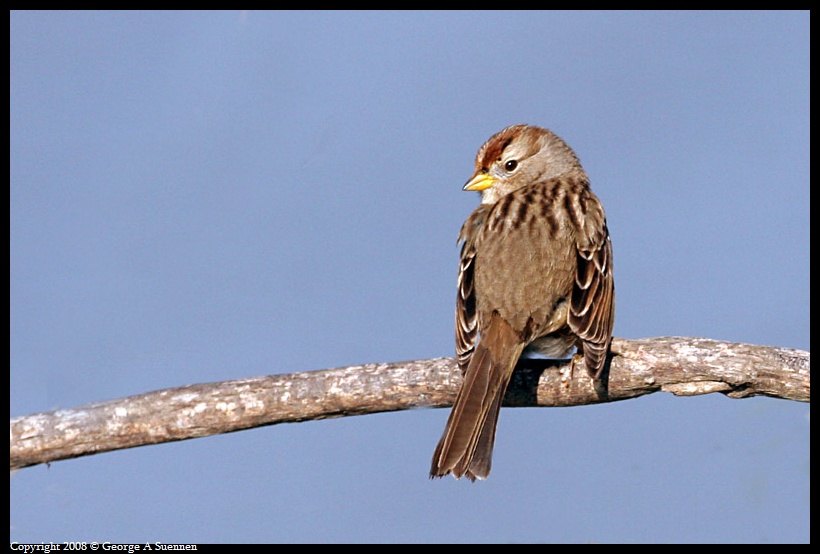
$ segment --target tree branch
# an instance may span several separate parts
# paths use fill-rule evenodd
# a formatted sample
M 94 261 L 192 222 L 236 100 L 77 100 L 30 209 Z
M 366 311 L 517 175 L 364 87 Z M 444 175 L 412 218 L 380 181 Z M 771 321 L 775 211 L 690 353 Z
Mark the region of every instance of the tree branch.
M 273 424 L 392 411 L 422 407 L 450 407 L 462 380 L 453 358 L 436 358 L 396 363 L 379 363 L 302 373 L 278 375 L 173 388 L 70 409 L 12 418 L 10 422 L 10 469 L 14 469 L 113 450 L 200 437 Z M 505 406 L 571 406 L 628 399 L 659 391 L 685 396 L 719 392 L 735 399 L 761 395 L 810 403 L 810 352 L 686 337 L 663 337 L 637 340 L 614 339 L 608 382 L 608 395 L 602 399 L 583 370 L 571 372 L 569 361 L 521 360 L 503 402 Z

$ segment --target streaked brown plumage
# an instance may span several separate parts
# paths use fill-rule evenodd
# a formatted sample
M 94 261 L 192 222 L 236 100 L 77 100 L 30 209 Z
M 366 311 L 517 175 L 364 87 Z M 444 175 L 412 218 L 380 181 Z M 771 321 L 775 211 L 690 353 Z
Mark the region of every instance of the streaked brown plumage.
M 612 271 L 612 250 L 603 207 L 590 189 L 588 179 L 575 153 L 550 130 L 528 125 L 513 125 L 492 136 L 477 152 L 475 172 L 463 189 L 482 192 L 482 203 L 466 220 L 460 232 L 461 251 L 456 308 L 456 351 L 464 379 L 441 439 L 435 451 L 430 474 L 433 478 L 452 473 L 456 478 L 483 479 L 489 475 L 498 413 L 515 364 L 526 348 L 552 358 L 565 357 L 576 347 L 584 359 L 588 374 L 596 381 L 601 377 L 612 336 L 614 320 L 614 285 Z

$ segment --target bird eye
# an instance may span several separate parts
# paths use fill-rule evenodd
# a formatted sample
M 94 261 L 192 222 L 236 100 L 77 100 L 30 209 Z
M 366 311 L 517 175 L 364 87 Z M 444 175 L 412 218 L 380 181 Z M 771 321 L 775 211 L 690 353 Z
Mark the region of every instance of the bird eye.
M 512 159 L 505 162 L 504 166 L 507 171 L 510 172 L 514 171 L 517 168 L 518 164 L 517 160 Z

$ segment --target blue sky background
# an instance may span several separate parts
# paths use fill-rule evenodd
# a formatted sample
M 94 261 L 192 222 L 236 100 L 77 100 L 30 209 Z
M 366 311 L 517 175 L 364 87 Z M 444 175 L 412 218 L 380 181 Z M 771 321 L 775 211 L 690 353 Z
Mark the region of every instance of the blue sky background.
M 577 151 L 606 210 L 614 246 L 618 337 L 693 336 L 809 350 L 810 25 L 808 12 L 141 12 L 10 12 L 10 416 L 18 416 L 189 384 L 342 366 L 452 355 L 457 231 L 480 199 L 462 191 L 477 149 L 491 134 L 512 123 L 527 122 L 552 128 Z M 11 541 L 321 542 L 809 542 L 810 476 L 809 404 L 763 398 L 732 400 L 720 395 L 686 398 L 656 394 L 610 405 L 557 409 L 505 409 L 501 414 L 492 476 L 483 483 L 428 479 L 429 462 L 448 410 L 421 410 L 274 426 L 226 435 L 103 454 L 16 471 L 9 480 Z

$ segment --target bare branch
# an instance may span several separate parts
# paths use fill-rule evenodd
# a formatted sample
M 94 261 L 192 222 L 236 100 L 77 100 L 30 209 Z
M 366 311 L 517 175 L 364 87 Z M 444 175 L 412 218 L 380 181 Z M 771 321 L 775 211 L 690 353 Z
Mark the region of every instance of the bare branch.
M 12 418 L 10 422 L 10 469 L 14 469 L 113 450 L 200 437 L 273 424 L 401 410 L 410 408 L 451 406 L 462 377 L 453 358 L 435 358 L 407 362 L 371 364 L 303 373 L 278 375 L 173 388 L 70 409 Z M 569 361 L 521 360 L 505 399 L 505 406 L 569 406 L 628 399 L 661 390 L 683 396 L 720 392 L 734 398 L 762 395 L 805 402 L 810 402 L 810 352 L 697 338 L 663 337 L 637 340 L 614 339 L 606 398 L 596 393 L 585 371 L 570 372 Z

